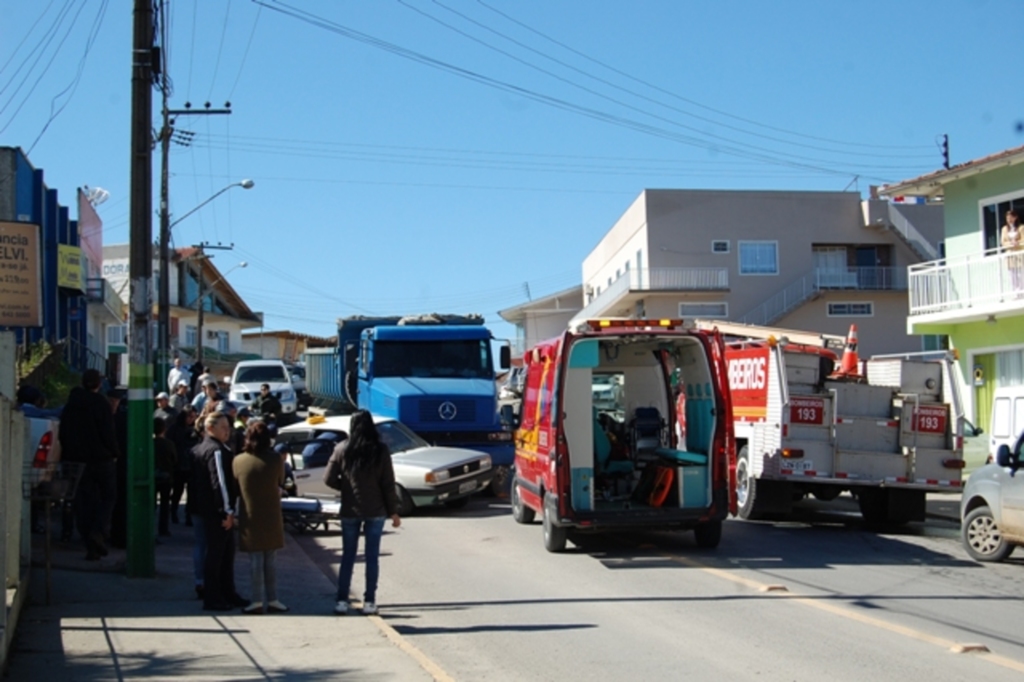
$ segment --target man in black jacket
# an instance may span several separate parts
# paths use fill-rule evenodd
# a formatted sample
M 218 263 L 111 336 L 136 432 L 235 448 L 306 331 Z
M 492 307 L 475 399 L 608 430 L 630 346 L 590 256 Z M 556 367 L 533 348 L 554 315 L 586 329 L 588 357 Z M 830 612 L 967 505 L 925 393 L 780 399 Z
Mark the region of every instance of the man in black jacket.
M 109 401 L 99 393 L 102 382 L 102 375 L 96 369 L 87 369 L 82 376 L 82 386 L 73 388 L 63 411 L 58 434 L 64 461 L 84 464 L 73 505 L 79 532 L 86 544 L 88 560 L 97 560 L 107 553 L 106 540 L 110 530 L 111 517 L 117 496 L 115 463 L 121 454 L 115 433 L 114 417 Z
M 232 453 L 228 443 L 232 435 L 231 424 L 223 413 L 213 412 L 206 419 L 204 440 L 193 449 L 194 458 L 192 479 L 189 485 L 189 508 L 195 524 L 202 523 L 205 529 L 206 551 L 204 566 L 204 584 L 202 592 L 205 610 L 222 611 L 248 606 L 250 602 L 237 595 L 234 578 L 234 564 L 235 546 L 233 529 L 235 524 L 238 490 L 232 471 Z

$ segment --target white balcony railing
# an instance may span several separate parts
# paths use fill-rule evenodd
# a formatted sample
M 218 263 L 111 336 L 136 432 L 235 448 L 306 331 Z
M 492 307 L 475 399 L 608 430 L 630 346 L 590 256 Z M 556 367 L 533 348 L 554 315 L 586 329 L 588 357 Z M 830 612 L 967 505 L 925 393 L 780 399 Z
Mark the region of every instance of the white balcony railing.
M 1005 301 L 1024 295 L 1024 253 L 1009 253 L 996 248 L 980 254 L 919 264 L 909 267 L 910 316 L 967 310 L 997 305 Z
M 724 291 L 729 289 L 729 273 L 727 268 L 651 268 L 639 270 L 630 270 L 623 274 L 589 303 L 574 319 L 583 319 L 600 316 L 626 294 L 634 292 L 681 291 Z

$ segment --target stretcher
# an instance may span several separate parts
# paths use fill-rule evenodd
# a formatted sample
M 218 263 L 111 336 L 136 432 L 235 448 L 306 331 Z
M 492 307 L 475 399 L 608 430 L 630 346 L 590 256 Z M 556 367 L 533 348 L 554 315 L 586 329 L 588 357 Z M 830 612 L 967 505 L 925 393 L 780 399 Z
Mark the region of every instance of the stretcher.
M 329 530 L 330 521 L 337 522 L 340 518 L 340 501 L 308 497 L 287 497 L 281 499 L 282 507 L 282 512 L 285 524 L 293 528 L 296 532 L 301 533 L 321 527 L 325 531 Z

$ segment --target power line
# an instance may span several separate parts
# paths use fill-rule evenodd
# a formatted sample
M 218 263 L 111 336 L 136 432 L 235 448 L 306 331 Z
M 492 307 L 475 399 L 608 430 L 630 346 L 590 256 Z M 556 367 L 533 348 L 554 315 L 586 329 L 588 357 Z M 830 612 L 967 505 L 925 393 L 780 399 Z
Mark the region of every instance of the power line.
M 761 128 L 797 137 L 835 144 L 869 148 L 894 149 L 913 149 L 920 150 L 929 149 L 928 145 L 878 145 L 866 143 L 849 142 L 810 135 L 773 126 L 726 112 L 685 97 L 623 71 L 570 46 L 538 30 L 481 0 L 476 0 L 480 5 L 528 31 L 566 50 L 619 75 L 669 96 L 704 110 Z

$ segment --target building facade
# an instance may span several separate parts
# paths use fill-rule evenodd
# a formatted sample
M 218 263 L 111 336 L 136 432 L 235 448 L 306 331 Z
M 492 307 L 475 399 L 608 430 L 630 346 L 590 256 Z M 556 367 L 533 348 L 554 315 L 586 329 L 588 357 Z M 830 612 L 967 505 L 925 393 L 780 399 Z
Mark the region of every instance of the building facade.
M 922 339 L 904 331 L 907 312 L 907 267 L 938 255 L 943 232 L 942 206 L 937 204 L 903 205 L 877 198 L 862 201 L 857 192 L 678 190 L 644 190 L 583 261 L 583 305 L 575 320 L 602 317 L 699 318 L 724 320 L 845 335 L 853 322 L 858 325 L 862 355 L 919 351 L 924 347 Z
M 988 428 L 993 394 L 998 387 L 1024 385 L 1024 256 L 1000 247 L 1000 231 L 1007 211 L 1014 208 L 1024 219 L 1024 145 L 882 188 L 883 196 L 916 196 L 931 200 L 942 199 L 945 206 L 945 256 L 910 267 L 908 333 L 923 335 L 946 335 L 959 355 L 959 364 L 965 385 L 971 387 L 964 397 L 974 424 Z

